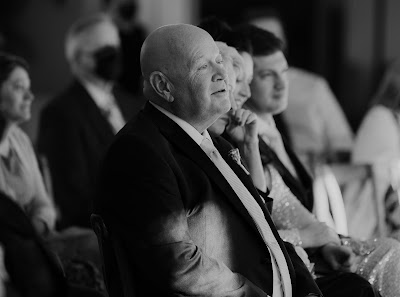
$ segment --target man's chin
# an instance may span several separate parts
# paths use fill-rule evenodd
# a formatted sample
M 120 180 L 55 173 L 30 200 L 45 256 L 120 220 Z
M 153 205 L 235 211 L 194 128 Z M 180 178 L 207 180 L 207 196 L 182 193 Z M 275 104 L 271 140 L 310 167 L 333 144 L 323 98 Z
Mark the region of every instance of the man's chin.
M 208 131 L 214 135 L 220 135 L 224 132 L 227 125 L 227 121 L 225 119 L 219 118 L 208 128 Z
M 288 105 L 287 99 L 286 101 L 281 101 L 275 105 L 276 106 L 271 107 L 270 112 L 271 114 L 276 115 L 281 113 L 286 110 L 286 109 Z

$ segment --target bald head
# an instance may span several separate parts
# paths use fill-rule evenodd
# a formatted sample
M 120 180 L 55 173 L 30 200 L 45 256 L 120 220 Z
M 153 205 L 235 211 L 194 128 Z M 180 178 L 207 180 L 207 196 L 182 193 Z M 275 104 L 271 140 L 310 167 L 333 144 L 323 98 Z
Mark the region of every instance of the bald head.
M 203 130 L 213 122 L 221 114 L 229 110 L 230 104 L 227 86 L 227 75 L 220 52 L 211 35 L 202 29 L 188 24 L 176 24 L 161 27 L 152 32 L 145 41 L 142 47 L 140 59 L 144 85 L 143 93 L 148 99 L 191 124 L 198 130 Z
M 140 59 L 142 74 L 145 80 L 147 80 L 153 71 L 160 71 L 166 75 L 172 74 L 177 68 L 177 63 L 181 64 L 183 62 L 188 60 L 194 49 L 195 45 L 204 41 L 209 42 L 213 39 L 207 32 L 195 26 L 187 24 L 176 24 L 172 25 L 168 25 L 158 28 L 149 35 L 142 46 Z M 187 68 L 191 65 L 185 65 Z

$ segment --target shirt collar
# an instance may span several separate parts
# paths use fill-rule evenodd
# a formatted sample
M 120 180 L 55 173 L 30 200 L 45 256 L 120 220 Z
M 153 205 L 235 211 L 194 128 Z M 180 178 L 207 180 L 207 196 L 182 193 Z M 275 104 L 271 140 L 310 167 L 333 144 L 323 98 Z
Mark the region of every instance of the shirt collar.
M 4 137 L 2 141 L 0 143 L 0 156 L 6 157 L 10 154 L 9 153 L 11 147 L 10 134 L 11 134 L 13 129 L 14 129 L 12 125 L 5 133 L 7 133 L 7 135 L 4 135 Z
M 108 90 L 107 90 L 87 81 L 82 81 L 82 84 L 89 94 L 97 106 L 101 109 L 107 109 L 108 106 L 113 103 L 113 99 L 112 88 Z
M 267 131 L 271 129 L 270 126 L 276 127 L 276 125 L 272 116 L 271 117 L 269 120 L 262 119 L 262 118 L 257 115 L 256 114 L 257 118 L 258 132 L 259 135 L 263 135 L 265 133 L 266 129 Z
M 149 101 L 152 105 L 169 118 L 173 121 L 185 131 L 199 146 L 203 140 L 203 136 L 208 137 L 211 141 L 211 139 L 206 129 L 202 134 L 196 130 L 193 126 L 188 123 L 170 112 L 161 107 L 153 102 Z

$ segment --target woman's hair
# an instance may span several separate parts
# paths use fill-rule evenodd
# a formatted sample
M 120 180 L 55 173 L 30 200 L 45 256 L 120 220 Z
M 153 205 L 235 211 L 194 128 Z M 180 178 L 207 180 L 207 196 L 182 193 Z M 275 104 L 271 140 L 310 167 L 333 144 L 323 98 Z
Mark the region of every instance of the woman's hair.
M 371 105 L 382 105 L 390 109 L 395 110 L 400 110 L 400 61 L 393 61 L 389 66 L 379 86 L 377 91 L 374 96 L 372 102 L 371 100 Z
M 250 40 L 243 34 L 230 26 L 229 24 L 222 20 L 214 16 L 210 16 L 203 19 L 198 26 L 199 27 L 206 31 L 212 36 L 215 41 L 220 41 L 225 43 L 229 46 L 236 48 L 239 53 L 246 52 L 252 55 L 253 51 Z
M 17 67 L 21 67 L 28 71 L 29 69 L 28 63 L 23 59 L 22 58 L 8 53 L 2 52 L 0 50 L 0 86 L 6 81 L 13 70 Z

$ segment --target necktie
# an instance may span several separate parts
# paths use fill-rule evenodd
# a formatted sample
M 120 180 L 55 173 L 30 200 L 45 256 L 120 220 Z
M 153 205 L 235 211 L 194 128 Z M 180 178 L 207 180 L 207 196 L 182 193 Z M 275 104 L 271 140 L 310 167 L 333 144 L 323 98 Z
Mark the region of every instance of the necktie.
M 106 118 L 111 125 L 113 129 L 114 133 L 117 133 L 125 124 L 126 123 L 117 105 L 116 104 L 114 96 L 110 93 L 108 97 L 109 97 L 108 103 L 103 107 L 103 113 Z
M 265 218 L 261 208 L 247 189 L 222 157 L 209 138 L 204 137 L 200 146 L 207 155 L 223 175 L 235 192 L 253 219 L 257 227 L 259 232 L 268 248 L 270 252 L 273 272 L 274 283 L 273 288 L 273 297 L 292 297 L 292 290 L 290 277 L 288 267 L 283 253 L 268 223 Z

